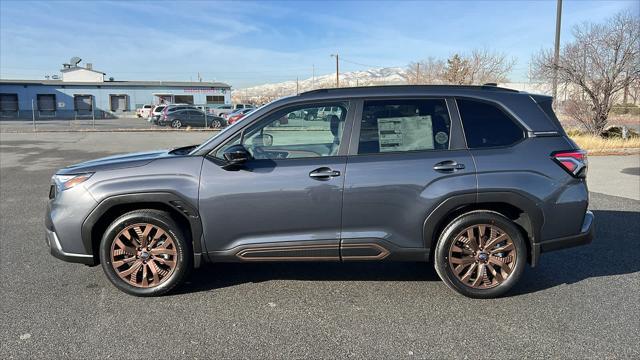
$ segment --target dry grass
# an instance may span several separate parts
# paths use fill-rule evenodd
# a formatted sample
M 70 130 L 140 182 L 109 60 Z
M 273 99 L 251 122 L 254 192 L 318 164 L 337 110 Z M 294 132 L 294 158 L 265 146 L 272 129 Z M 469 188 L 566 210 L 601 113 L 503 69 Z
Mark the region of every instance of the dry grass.
M 630 138 L 631 139 L 609 138 L 608 139 L 596 136 L 588 135 L 580 135 L 570 134 L 571 138 L 578 144 L 580 148 L 592 153 L 603 153 L 622 150 L 625 149 L 640 149 L 640 137 Z

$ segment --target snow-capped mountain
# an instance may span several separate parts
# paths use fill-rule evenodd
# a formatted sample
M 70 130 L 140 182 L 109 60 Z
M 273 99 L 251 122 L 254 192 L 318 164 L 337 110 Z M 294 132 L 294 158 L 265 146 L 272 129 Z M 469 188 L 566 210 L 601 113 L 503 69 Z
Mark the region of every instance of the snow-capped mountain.
M 277 83 L 266 84 L 240 89 L 233 90 L 232 96 L 235 102 L 243 102 L 264 103 L 280 97 L 296 94 L 296 88 L 298 85 L 298 91 L 302 92 L 320 88 L 324 88 L 335 87 L 335 73 L 299 80 L 297 86 L 295 80 Z M 398 67 L 391 67 L 389 68 L 382 68 L 370 69 L 362 71 L 346 72 L 339 74 L 340 82 L 340 87 L 383 85 L 390 85 L 405 84 L 406 69 Z

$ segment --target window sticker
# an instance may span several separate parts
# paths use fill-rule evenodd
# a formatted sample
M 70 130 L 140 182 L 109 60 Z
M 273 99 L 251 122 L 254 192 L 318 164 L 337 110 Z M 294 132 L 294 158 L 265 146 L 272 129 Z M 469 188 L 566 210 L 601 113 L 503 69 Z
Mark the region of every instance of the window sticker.
M 434 149 L 433 136 L 432 119 L 430 115 L 424 116 L 401 117 L 391 118 L 377 118 L 378 126 L 379 144 L 380 152 L 406 151 L 417 150 Z
M 435 134 L 435 141 L 439 144 L 441 145 L 446 144 L 448 140 L 448 136 L 447 133 L 441 131 Z

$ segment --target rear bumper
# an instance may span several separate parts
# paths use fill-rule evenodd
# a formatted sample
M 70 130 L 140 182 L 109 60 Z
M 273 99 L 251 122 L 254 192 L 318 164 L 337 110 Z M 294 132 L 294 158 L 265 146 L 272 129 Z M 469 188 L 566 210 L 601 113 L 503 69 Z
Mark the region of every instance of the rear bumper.
M 51 254 L 55 257 L 64 261 L 69 262 L 80 263 L 88 265 L 95 265 L 96 263 L 93 255 L 87 254 L 82 254 L 65 252 L 62 247 L 58 238 L 57 234 L 53 231 L 46 228 L 45 231 L 45 236 L 46 242 L 50 249 Z
M 586 211 L 580 233 L 576 235 L 548 240 L 540 243 L 534 243 L 532 251 L 531 262 L 532 266 L 537 265 L 541 253 L 584 245 L 591 243 L 593 239 L 594 229 L 593 221 L 595 217 L 591 211 Z

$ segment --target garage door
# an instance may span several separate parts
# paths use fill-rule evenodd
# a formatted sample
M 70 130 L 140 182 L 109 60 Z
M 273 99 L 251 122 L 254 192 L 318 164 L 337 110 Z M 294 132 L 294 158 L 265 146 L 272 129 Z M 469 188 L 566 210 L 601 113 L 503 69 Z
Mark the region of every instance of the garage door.
M 0 94 L 0 112 L 4 115 L 14 113 L 18 111 L 18 98 L 17 94 Z
M 127 95 L 111 95 L 111 111 L 115 112 L 118 111 L 126 111 L 128 110 L 127 101 Z
M 90 95 L 74 95 L 74 109 L 79 113 L 90 113 L 92 109 L 92 96 Z
M 37 94 L 37 107 L 40 115 L 51 115 L 51 116 L 55 115 L 56 107 L 56 98 L 55 94 Z

